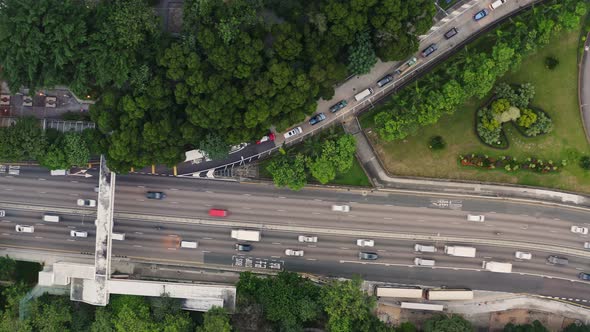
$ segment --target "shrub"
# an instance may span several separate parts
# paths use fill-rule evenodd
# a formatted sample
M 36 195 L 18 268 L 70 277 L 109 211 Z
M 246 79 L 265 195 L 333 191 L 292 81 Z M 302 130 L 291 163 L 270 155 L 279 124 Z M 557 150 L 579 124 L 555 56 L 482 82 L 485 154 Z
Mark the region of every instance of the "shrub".
M 537 115 L 535 112 L 530 109 L 523 109 L 521 113 L 521 115 L 517 120 L 517 124 L 522 127 L 526 128 L 530 128 L 532 124 L 534 124 L 537 120 Z
M 559 60 L 557 58 L 550 56 L 545 58 L 545 65 L 547 69 L 552 70 L 559 64 Z
M 525 130 L 525 134 L 528 136 L 536 136 L 540 134 L 543 134 L 551 132 L 553 128 L 552 121 L 546 114 L 540 111 L 537 115 L 537 121 L 533 123 L 530 127 Z
M 433 150 L 441 150 L 445 148 L 446 144 L 446 143 L 443 138 L 444 137 L 438 136 L 434 136 L 429 139 L 429 148 Z
M 590 170 L 590 156 L 582 156 L 579 163 L 580 167 L 586 170 Z

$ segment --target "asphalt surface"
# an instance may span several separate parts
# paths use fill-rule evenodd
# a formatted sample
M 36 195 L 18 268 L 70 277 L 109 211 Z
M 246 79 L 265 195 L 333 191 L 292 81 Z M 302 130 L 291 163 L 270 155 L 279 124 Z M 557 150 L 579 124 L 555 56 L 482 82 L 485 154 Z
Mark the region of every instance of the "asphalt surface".
M 283 268 L 288 270 L 335 276 L 348 276 L 359 274 L 369 280 L 436 286 L 458 286 L 479 289 L 511 291 L 590 300 L 590 284 L 578 281 L 576 277 L 580 271 L 590 272 L 588 258 L 570 254 L 568 266 L 560 267 L 547 264 L 545 258 L 555 252 L 531 249 L 538 245 L 547 245 L 566 250 L 583 250 L 583 245 L 590 237 L 571 233 L 569 229 L 572 225 L 587 225 L 588 213 L 581 210 L 480 199 L 394 193 L 307 189 L 295 193 L 264 184 L 248 185 L 229 182 L 199 181 L 166 177 L 118 176 L 115 198 L 115 232 L 125 232 L 125 241 L 113 241 L 113 255 L 138 260 L 184 265 L 208 264 L 270 270 Z M 6 217 L 0 219 L 0 246 L 92 254 L 94 250 L 94 213 L 92 209 L 80 209 L 74 202 L 79 198 L 95 198 L 96 177 L 58 176 L 50 177 L 45 170 L 22 168 L 19 176 L 0 176 L 0 209 L 6 209 Z M 262 241 L 253 244 L 254 250 L 248 253 L 236 252 L 229 232 L 238 224 L 262 230 Z M 445 244 L 462 244 L 477 247 L 477 258 L 450 257 L 442 253 Z M 483 260 L 513 263 L 513 274 L 502 274 L 480 271 Z M 445 236 L 462 238 L 466 242 L 419 241 L 390 238 L 391 234 L 440 237 Z M 356 240 L 362 232 L 374 232 L 375 248 L 356 247 Z M 413 251 L 414 243 L 435 244 L 439 251 L 433 254 L 420 254 Z M 412 267 L 415 256 L 436 260 L 435 268 Z M 218 219 L 208 217 L 209 208 L 228 209 L 228 218 Z M 358 261 L 358 253 L 362 250 L 378 253 L 378 261 Z M 168 197 L 161 201 L 145 199 L 147 190 L 164 191 Z M 514 258 L 515 250 L 530 251 L 534 258 L 529 261 L 519 261 Z M 58 223 L 42 222 L 42 213 L 60 214 L 62 220 Z M 14 232 L 15 224 L 34 225 L 34 234 Z M 487 220 L 483 223 L 467 222 L 467 213 L 484 214 Z M 331 212 L 331 204 L 350 204 L 350 213 Z M 298 243 L 297 235 L 317 235 L 318 243 Z M 89 231 L 89 238 L 73 238 L 68 235 L 71 229 Z M 305 250 L 304 257 L 289 257 L 284 254 L 286 248 Z M 181 240 L 199 242 L 197 249 L 178 248 Z M 508 241 L 509 245 L 468 244 L 479 241 Z M 28 208 L 10 209 L 14 204 L 32 205 Z
M 590 128 L 589 130 L 590 122 L 590 71 L 590 40 L 587 38 L 590 37 L 590 32 L 587 36 L 586 42 L 584 46 L 585 50 L 583 54 L 580 66 L 579 77 L 579 100 L 581 112 L 582 119 L 586 136 L 588 142 L 590 142 Z

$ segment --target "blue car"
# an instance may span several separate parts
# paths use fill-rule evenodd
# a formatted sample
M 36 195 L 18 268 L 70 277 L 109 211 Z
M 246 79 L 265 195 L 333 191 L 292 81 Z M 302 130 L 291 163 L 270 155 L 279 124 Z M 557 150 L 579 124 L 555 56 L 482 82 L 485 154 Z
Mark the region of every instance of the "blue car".
M 314 125 L 326 119 L 326 116 L 322 113 L 318 113 L 318 114 L 312 117 L 309 121 L 310 125 Z
M 331 106 L 330 109 L 331 112 L 334 113 L 342 109 L 347 106 L 347 102 L 346 100 L 342 100 L 340 101 L 334 105 Z
M 477 21 L 478 21 L 487 16 L 488 13 L 486 9 L 482 9 L 481 11 L 477 12 L 474 16 L 474 20 Z

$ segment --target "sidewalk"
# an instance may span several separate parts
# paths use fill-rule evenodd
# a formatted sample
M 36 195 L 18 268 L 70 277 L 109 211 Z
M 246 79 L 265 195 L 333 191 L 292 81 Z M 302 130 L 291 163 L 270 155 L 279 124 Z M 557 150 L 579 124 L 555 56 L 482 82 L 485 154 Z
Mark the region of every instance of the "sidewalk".
M 586 37 L 585 50 L 580 64 L 579 75 L 579 81 L 578 85 L 579 93 L 579 105 L 584 129 L 588 142 L 590 142 L 590 71 L 590 33 Z

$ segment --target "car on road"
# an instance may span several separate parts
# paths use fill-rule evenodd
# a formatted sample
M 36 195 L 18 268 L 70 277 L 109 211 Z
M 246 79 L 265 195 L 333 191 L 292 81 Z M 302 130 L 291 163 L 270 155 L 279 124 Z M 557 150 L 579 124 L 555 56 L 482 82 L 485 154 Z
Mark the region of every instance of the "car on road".
M 414 249 L 415 252 L 419 252 L 432 253 L 437 252 L 437 248 L 435 246 L 431 245 L 427 245 L 415 244 Z
M 436 44 L 432 44 L 430 45 L 421 52 L 423 53 L 421 53 L 423 57 L 427 57 L 433 53 L 437 50 L 437 46 Z
M 237 251 L 241 251 L 248 252 L 252 250 L 252 246 L 253 245 L 249 244 L 236 243 L 235 246 L 235 250 Z
M 584 245 L 585 250 L 586 249 L 590 249 L 590 242 L 585 242 Z
M 498 9 L 497 8 L 504 4 L 507 0 L 497 0 L 493 2 L 489 5 L 489 8 L 492 10 Z
M 146 194 L 146 198 L 150 199 L 154 199 L 161 200 L 165 198 L 166 198 L 166 194 L 163 192 L 148 191 Z
M 452 38 L 453 37 L 458 34 L 458 31 L 456 27 L 453 27 L 444 34 L 444 36 L 447 40 Z
M 325 120 L 326 118 L 325 114 L 323 113 L 319 113 L 314 116 L 310 118 L 309 122 L 312 126 L 316 124 Z
M 474 18 L 475 21 L 478 21 L 482 19 L 487 16 L 488 13 L 486 9 L 482 9 L 482 10 L 476 13 L 473 18 Z
M 34 227 L 32 226 L 20 225 L 16 225 L 15 228 L 16 232 L 23 233 L 33 233 L 34 231 Z
M 240 144 L 232 146 L 230 148 L 229 154 L 232 154 L 238 152 L 242 150 L 251 144 L 249 143 L 240 143 Z
M 359 252 L 359 259 L 364 260 L 377 260 L 378 258 L 378 254 L 373 252 Z
M 388 84 L 393 81 L 394 78 L 393 75 L 389 75 L 389 74 L 379 80 L 377 83 L 378 86 L 381 87 L 382 87 Z
M 366 239 L 357 239 L 357 246 L 364 247 L 373 247 L 374 245 L 374 240 Z
M 300 257 L 304 256 L 304 252 L 303 250 L 293 249 L 286 249 L 285 252 L 286 255 L 289 256 L 295 256 Z
M 298 237 L 298 241 L 300 242 L 304 242 L 313 243 L 317 242 L 318 240 L 317 236 L 311 236 L 299 235 Z
M 515 258 L 523 260 L 528 260 L 532 259 L 532 254 L 528 252 L 516 251 L 515 254 Z
M 570 229 L 573 233 L 587 235 L 589 231 L 590 230 L 586 227 L 579 226 L 574 225 L 573 227 L 572 225 Z
M 485 216 L 483 215 L 476 215 L 468 214 L 467 219 L 468 221 L 479 222 L 484 222 L 485 220 Z
M 297 127 L 290 130 L 284 134 L 284 138 L 287 139 L 292 137 L 298 134 L 302 133 L 302 131 L 303 131 L 301 127 Z
M 332 211 L 339 212 L 349 212 L 350 210 L 350 206 L 348 205 L 332 205 Z
M 329 112 L 335 113 L 347 106 L 347 102 L 346 100 L 342 100 L 337 103 L 331 106 L 329 110 L 331 111 Z
M 569 262 L 567 258 L 553 255 L 549 256 L 548 255 L 547 262 L 554 265 L 567 265 Z
M 79 206 L 90 207 L 96 207 L 96 200 L 88 199 L 78 199 L 77 201 L 77 205 Z
M 5 217 L 6 213 L 5 214 L 5 210 L 0 210 L 0 217 Z
M 578 278 L 582 280 L 589 281 L 590 281 L 590 274 L 588 273 L 586 273 L 582 272 L 578 274 Z
M 213 208 L 209 210 L 209 216 L 216 217 L 225 217 L 228 215 L 228 211 L 223 209 L 215 209 Z
M 70 236 L 73 237 L 81 237 L 86 238 L 88 235 L 89 234 L 85 231 L 81 231 L 71 230 L 70 232 Z
M 269 141 L 274 141 L 276 137 L 274 133 L 270 133 L 262 137 L 260 140 L 256 141 L 256 144 L 260 144 Z

